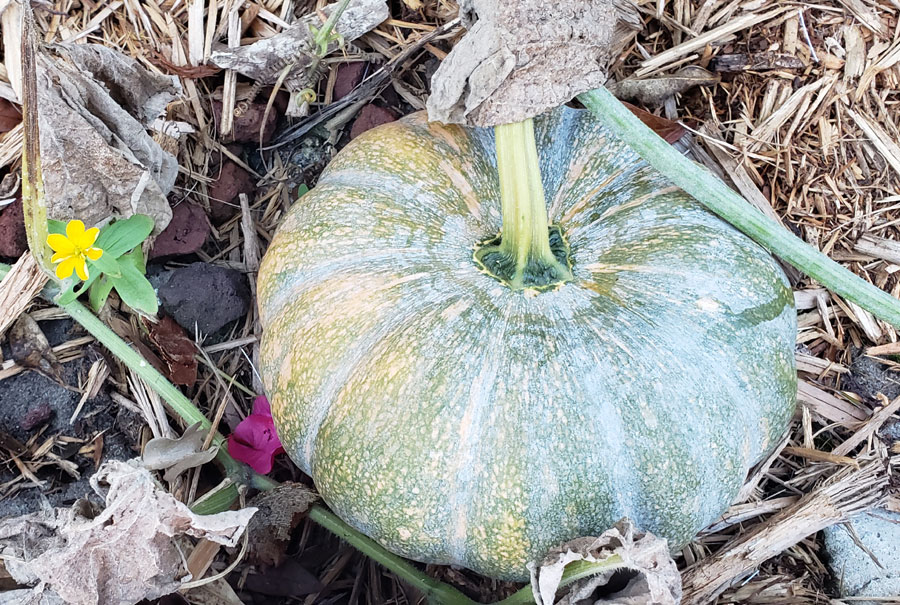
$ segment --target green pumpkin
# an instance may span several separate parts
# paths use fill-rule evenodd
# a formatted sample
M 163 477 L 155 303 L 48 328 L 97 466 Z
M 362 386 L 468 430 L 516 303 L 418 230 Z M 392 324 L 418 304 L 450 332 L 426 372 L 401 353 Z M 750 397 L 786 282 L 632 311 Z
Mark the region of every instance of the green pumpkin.
M 278 432 L 289 455 L 314 480 L 325 501 L 341 518 L 398 554 L 424 562 L 461 565 L 488 576 L 516 580 L 527 579 L 526 564 L 567 539 L 601 533 L 625 515 L 678 548 L 715 519 L 730 505 L 751 466 L 784 434 L 795 406 L 796 380 L 794 357 L 796 318 L 791 290 L 780 268 L 765 251 L 669 183 L 583 111 L 562 108 L 534 121 L 548 216 L 568 245 L 572 280 L 548 291 L 514 291 L 486 273 L 472 258 L 475 245 L 497 235 L 502 224 L 493 132 L 431 123 L 421 113 L 363 134 L 336 156 L 313 189 L 291 208 L 266 254 L 259 276 L 259 307 L 264 330 L 260 363 Z

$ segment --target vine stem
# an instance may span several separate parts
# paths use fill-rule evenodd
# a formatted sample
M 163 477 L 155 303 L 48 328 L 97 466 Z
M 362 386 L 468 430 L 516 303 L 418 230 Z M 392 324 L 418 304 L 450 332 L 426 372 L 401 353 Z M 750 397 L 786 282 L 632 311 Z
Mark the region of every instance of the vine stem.
M 765 216 L 708 171 L 686 158 L 645 125 L 605 89 L 601 88 L 581 94 L 577 97 L 616 136 L 626 143 L 654 168 L 714 213 L 777 256 L 839 295 L 857 304 L 882 320 L 896 327 L 900 327 L 900 301 L 857 276 L 803 241 L 775 221 Z

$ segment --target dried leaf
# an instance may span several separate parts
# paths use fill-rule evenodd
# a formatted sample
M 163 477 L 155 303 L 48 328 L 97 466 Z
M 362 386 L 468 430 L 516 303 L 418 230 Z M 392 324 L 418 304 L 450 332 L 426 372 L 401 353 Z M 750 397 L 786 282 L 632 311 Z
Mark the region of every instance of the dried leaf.
M 153 51 L 148 59 L 153 64 L 164 69 L 169 73 L 187 79 L 198 79 L 218 74 L 222 68 L 208 65 L 177 65 L 173 63 L 164 55 L 157 51 Z
M 177 159 L 162 149 L 145 130 L 181 91 L 176 77 L 156 75 L 143 68 L 138 62 L 100 44 L 53 45 L 54 56 L 46 53 L 38 56 L 38 102 L 42 169 L 49 218 L 63 221 L 78 218 L 89 225 L 99 224 L 113 217 L 128 217 L 134 214 L 146 214 L 154 219 L 154 233 L 160 233 L 172 217 L 166 196 L 173 187 L 177 173 Z
M 641 24 L 636 8 L 629 0 L 561 0 L 551 3 L 540 0 L 461 0 L 460 14 L 469 31 L 441 64 L 432 80 L 432 93 L 427 103 L 429 119 L 433 121 L 485 126 L 521 121 L 568 102 L 579 93 L 602 86 L 606 79 L 608 65 Z
M 200 428 L 200 423 L 195 423 L 186 429 L 181 437 L 174 439 L 160 437 L 152 438 L 146 445 L 142 456 L 143 466 L 151 470 L 160 470 L 167 469 L 163 476 L 165 481 L 172 483 L 186 470 L 200 466 L 212 460 L 217 455 L 218 447 L 214 446 L 204 450 L 203 446 L 207 431 Z
M 79 605 L 94 605 L 116 603 L 135 603 L 143 599 L 153 599 L 179 590 L 184 573 L 182 555 L 173 541 L 173 537 L 186 535 L 208 539 L 227 546 L 236 545 L 256 510 L 251 508 L 205 516 L 194 515 L 188 507 L 160 489 L 147 469 L 120 461 L 112 461 L 105 464 L 91 479 L 92 488 L 106 500 L 105 510 L 93 512 L 83 499 L 70 509 L 59 508 L 3 521 L 0 525 L 0 554 L 6 559 L 7 569 L 20 584 L 37 584 L 31 593 L 39 595 L 55 594 L 67 603 Z
M 677 141 L 686 133 L 686 129 L 677 122 L 655 115 L 629 103 L 623 102 L 626 107 L 645 124 L 670 144 L 674 144 Z
M 149 338 L 159 352 L 168 369 L 167 375 L 173 383 L 190 387 L 196 382 L 198 364 L 195 356 L 197 352 L 194 341 L 189 338 L 182 327 L 169 316 L 165 316 L 157 322 L 144 321 L 149 329 Z
M 623 605 L 677 605 L 681 598 L 681 579 L 676 565 L 669 554 L 667 542 L 651 534 L 635 530 L 630 520 L 624 519 L 598 537 L 578 538 L 552 550 L 536 568 L 531 564 L 531 583 L 537 605 L 579 605 L 594 604 Z M 622 560 L 597 574 L 576 581 L 567 587 L 565 595 L 555 600 L 565 567 L 574 561 L 602 562 L 616 556 Z M 599 589 L 610 589 L 610 581 L 625 581 L 625 585 L 611 593 L 598 597 L 591 596 Z
M 310 26 L 321 27 L 321 17 L 314 13 L 304 17 L 280 33 L 248 45 L 232 48 L 221 46 L 212 52 L 210 61 L 219 67 L 234 70 L 263 84 L 273 84 L 284 69 L 290 66 L 290 70 L 284 82 L 284 87 L 290 91 L 303 90 L 311 85 L 308 76 L 313 41 Z M 373 29 L 390 16 L 385 0 L 352 0 L 337 21 L 335 28 L 345 41 L 352 41 Z M 328 16 L 338 3 L 332 3 L 324 8 L 323 12 Z M 329 45 L 328 52 L 336 51 L 339 43 L 333 42 Z
M 252 499 L 249 504 L 259 510 L 250 523 L 249 534 L 250 538 L 249 555 L 252 561 L 277 567 L 281 565 L 293 530 L 303 518 L 310 505 L 318 499 L 317 495 L 305 485 L 285 482 L 273 490 L 262 492 Z
M 57 358 L 53 352 L 46 337 L 34 319 L 24 312 L 9 330 L 8 341 L 12 359 L 21 366 L 34 370 L 64 386 L 66 385 L 62 377 L 63 369 Z
M 21 109 L 6 99 L 0 98 L 0 135 L 8 132 L 17 126 L 22 120 Z
M 636 79 L 627 79 L 607 86 L 609 91 L 621 100 L 635 100 L 647 106 L 656 106 L 661 104 L 670 96 L 684 92 L 696 86 L 709 86 L 719 83 L 720 77 L 699 66 L 691 65 L 682 68 L 673 74 L 656 78 Z

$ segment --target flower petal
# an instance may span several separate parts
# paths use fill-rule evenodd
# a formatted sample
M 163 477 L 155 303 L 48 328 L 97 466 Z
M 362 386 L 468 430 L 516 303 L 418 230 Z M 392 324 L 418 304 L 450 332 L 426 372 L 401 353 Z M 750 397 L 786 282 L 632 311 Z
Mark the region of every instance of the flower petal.
M 92 247 L 84 250 L 84 254 L 92 261 L 96 261 L 101 257 L 103 253 L 103 249 L 97 248 Z
M 56 276 L 60 279 L 65 279 L 71 276 L 75 268 L 77 260 L 77 256 L 70 256 L 61 261 L 56 270 Z
M 67 237 L 61 234 L 49 234 L 47 240 L 48 245 L 56 252 L 68 255 L 74 254 L 76 250 L 75 247 Z
M 77 240 L 83 236 L 85 231 L 84 223 L 81 220 L 75 219 L 68 222 L 66 226 L 66 236 L 72 241 L 73 245 L 77 245 Z
M 72 253 L 64 252 L 56 252 L 51 258 L 51 263 L 56 263 L 61 261 L 72 256 Z
M 255 398 L 253 403 L 252 414 L 255 415 L 267 416 L 271 417 L 271 410 L 269 401 L 265 395 L 262 395 Z
M 80 249 L 85 250 L 92 247 L 99 234 L 99 229 L 95 227 L 87 230 L 72 242 Z
M 246 445 L 240 443 L 230 437 L 227 443 L 229 455 L 234 459 L 247 464 L 257 472 L 261 474 L 266 474 L 271 472 L 275 455 L 280 452 L 271 452 L 258 450 Z
M 89 278 L 85 260 L 83 256 L 76 256 L 75 268 L 75 272 L 81 280 L 85 281 Z

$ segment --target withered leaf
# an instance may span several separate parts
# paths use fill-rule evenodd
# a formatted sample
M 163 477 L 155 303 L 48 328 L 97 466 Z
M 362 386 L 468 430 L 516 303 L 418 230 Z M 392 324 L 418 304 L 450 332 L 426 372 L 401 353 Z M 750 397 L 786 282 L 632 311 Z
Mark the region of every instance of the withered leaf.
M 8 335 L 8 342 L 12 359 L 21 366 L 34 370 L 67 388 L 62 376 L 63 369 L 57 358 L 53 352 L 46 337 L 34 319 L 26 313 L 22 313 L 10 329 Z
M 166 198 L 177 177 L 177 159 L 157 144 L 146 129 L 181 91 L 177 78 L 150 73 L 136 61 L 115 50 L 94 44 L 53 45 L 37 56 L 37 102 L 44 187 L 48 218 L 65 221 L 76 217 L 88 225 L 102 224 L 112 217 L 128 217 L 134 214 L 145 214 L 154 219 L 154 233 L 160 233 L 171 219 L 171 209 Z
M 607 85 L 608 90 L 620 100 L 635 100 L 647 106 L 661 105 L 667 98 L 675 94 L 682 93 L 696 86 L 710 86 L 719 82 L 720 77 L 699 66 L 691 65 L 682 68 L 673 74 L 654 78 L 639 79 L 628 79 Z
M 6 99 L 0 98 L 0 134 L 6 133 L 16 127 L 22 120 L 22 116 L 20 108 Z
M 74 605 L 96 605 L 112 603 L 135 603 L 144 599 L 154 599 L 178 590 L 186 573 L 182 555 L 172 538 L 187 535 L 210 540 L 231 547 L 238 543 L 255 511 L 251 508 L 203 516 L 192 513 L 188 507 L 161 489 L 146 469 L 122 461 L 109 461 L 90 479 L 93 490 L 105 499 L 105 510 L 87 512 L 87 508 L 78 503 L 70 509 L 58 508 L 0 522 L 0 554 L 5 557 L 8 572 L 21 584 L 33 585 L 32 594 L 40 596 L 52 594 Z
M 200 466 L 212 460 L 216 456 L 218 449 L 217 445 L 206 449 L 202 449 L 207 431 L 200 428 L 200 423 L 195 423 L 186 429 L 181 437 L 174 439 L 159 437 L 153 438 L 146 444 L 142 457 L 143 465 L 150 470 L 166 470 L 164 477 L 165 481 L 172 483 L 186 470 Z
M 597 537 L 578 538 L 555 548 L 538 565 L 530 564 L 532 590 L 537 605 L 679 605 L 682 594 L 681 578 L 676 565 L 670 555 L 666 541 L 651 534 L 636 530 L 628 518 L 619 521 L 614 527 Z M 621 560 L 597 573 L 576 581 L 565 588 L 565 593 L 557 600 L 557 594 L 566 565 L 579 561 L 601 563 L 617 556 Z M 618 574 L 617 580 L 625 581 L 625 586 L 608 595 L 610 581 Z M 599 591 L 602 596 L 594 596 Z
M 169 316 L 165 316 L 156 323 L 145 319 L 145 324 L 148 328 L 150 341 L 155 345 L 167 367 L 167 376 L 176 384 L 191 387 L 196 381 L 198 364 L 195 356 L 197 352 L 195 342 L 188 337 L 183 328 Z
M 646 125 L 669 143 L 672 144 L 679 140 L 685 134 L 686 129 L 677 122 L 655 115 L 629 103 L 623 102 L 626 107 Z
M 148 60 L 153 64 L 164 69 L 169 73 L 187 79 L 198 79 L 218 74 L 222 70 L 219 67 L 207 65 L 184 65 L 180 66 L 173 63 L 164 55 L 157 51 L 153 51 Z
M 460 0 L 460 16 L 469 31 L 443 61 L 432 79 L 432 93 L 427 103 L 429 119 L 433 121 L 481 126 L 490 126 L 524 120 L 568 102 L 578 94 L 602 86 L 606 80 L 608 66 L 642 23 L 634 4 L 625 0 Z
M 259 511 L 250 524 L 249 530 L 250 541 L 249 556 L 251 561 L 277 567 L 283 562 L 286 550 L 293 530 L 303 518 L 310 505 L 318 499 L 318 495 L 303 484 L 285 482 L 273 490 L 261 492 L 248 503 Z

